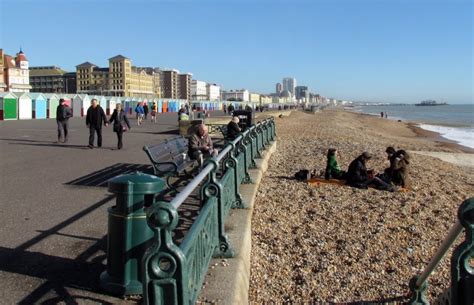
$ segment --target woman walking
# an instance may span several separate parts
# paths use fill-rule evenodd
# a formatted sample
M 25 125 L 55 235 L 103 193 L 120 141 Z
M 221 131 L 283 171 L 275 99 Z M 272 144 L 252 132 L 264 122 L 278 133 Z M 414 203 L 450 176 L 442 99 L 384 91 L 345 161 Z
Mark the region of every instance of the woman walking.
M 123 145 L 122 139 L 124 131 L 129 130 L 131 129 L 129 121 L 126 115 L 125 111 L 123 111 L 122 106 L 120 103 L 116 103 L 116 108 L 113 113 L 110 119 L 109 123 L 112 124 L 113 122 L 113 131 L 117 133 L 118 142 L 117 147 L 119 150 L 122 149 Z
M 151 107 L 151 121 L 155 123 L 156 123 L 157 107 L 156 103 L 154 101 Z

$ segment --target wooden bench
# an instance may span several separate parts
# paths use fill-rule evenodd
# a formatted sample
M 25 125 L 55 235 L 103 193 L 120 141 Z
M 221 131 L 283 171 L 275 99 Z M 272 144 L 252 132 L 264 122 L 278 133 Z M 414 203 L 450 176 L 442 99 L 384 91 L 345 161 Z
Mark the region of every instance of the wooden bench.
M 166 140 L 162 143 L 145 146 L 143 148 L 150 160 L 153 166 L 155 175 L 157 176 L 166 178 L 166 183 L 168 187 L 172 189 L 170 178 L 175 177 L 182 173 L 189 175 L 185 170 L 196 162 L 190 159 L 187 153 L 188 151 L 188 140 L 183 137 L 176 137 L 171 139 Z

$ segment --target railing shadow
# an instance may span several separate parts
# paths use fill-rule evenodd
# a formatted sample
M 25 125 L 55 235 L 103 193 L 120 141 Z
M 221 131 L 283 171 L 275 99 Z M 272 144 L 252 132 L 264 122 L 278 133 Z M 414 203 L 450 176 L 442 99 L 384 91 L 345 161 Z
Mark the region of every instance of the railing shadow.
M 106 187 L 108 180 L 122 174 L 128 174 L 133 172 L 138 171 L 149 174 L 153 174 L 153 167 L 150 165 L 141 164 L 119 163 L 115 164 L 107 167 L 84 176 L 65 183 L 67 185 L 81 186 L 100 187 Z
M 114 196 L 110 195 L 105 198 L 49 229 L 45 231 L 40 231 L 39 235 L 12 249 L 4 247 L 0 247 L 0 270 L 6 272 L 29 276 L 46 280 L 46 281 L 32 291 L 24 298 L 17 303 L 20 304 L 56 304 L 62 302 L 69 304 L 76 304 L 75 297 L 70 294 L 66 288 L 74 288 L 94 292 L 99 292 L 98 276 L 105 268 L 103 261 L 105 260 L 106 236 L 96 239 L 94 243 L 74 259 L 55 256 L 28 250 L 42 241 L 56 234 L 62 235 L 58 232 L 96 210 L 112 200 Z M 45 301 L 41 303 L 41 300 L 55 292 L 54 301 Z M 72 236 L 70 237 L 90 241 L 91 238 L 79 236 Z M 100 300 L 102 304 L 108 302 Z M 80 298 L 89 298 L 83 296 Z

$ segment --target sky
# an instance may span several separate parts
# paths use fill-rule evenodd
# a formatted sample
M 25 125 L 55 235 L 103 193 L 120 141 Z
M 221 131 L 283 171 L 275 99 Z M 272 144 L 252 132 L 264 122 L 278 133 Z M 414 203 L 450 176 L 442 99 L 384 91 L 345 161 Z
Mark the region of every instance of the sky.
M 32 66 L 55 65 L 69 71 L 75 71 L 75 65 L 88 61 L 102 67 L 108 66 L 108 58 L 121 54 L 131 59 L 133 65 L 172 68 L 192 73 L 194 79 L 220 84 L 225 89 L 245 89 L 259 93 L 272 93 L 283 77 L 295 77 L 298 85 L 308 86 L 310 91 L 329 97 L 346 100 L 400 103 L 415 103 L 429 98 L 450 103 L 474 103 L 473 56 L 473 1 L 467 0 L 275 0 L 199 0 L 193 1 L 113 0 L 0 0 L 0 46 L 7 54 L 14 55 L 21 46 Z

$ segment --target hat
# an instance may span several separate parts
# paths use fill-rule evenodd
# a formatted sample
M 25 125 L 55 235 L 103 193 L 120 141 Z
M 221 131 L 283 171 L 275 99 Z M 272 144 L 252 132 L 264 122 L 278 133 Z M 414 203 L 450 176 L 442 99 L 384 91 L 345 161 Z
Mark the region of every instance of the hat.
M 371 159 L 372 157 L 372 155 L 368 152 L 363 152 L 362 155 L 365 159 Z

